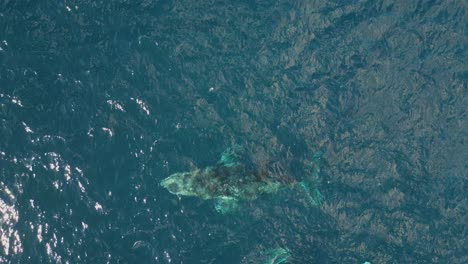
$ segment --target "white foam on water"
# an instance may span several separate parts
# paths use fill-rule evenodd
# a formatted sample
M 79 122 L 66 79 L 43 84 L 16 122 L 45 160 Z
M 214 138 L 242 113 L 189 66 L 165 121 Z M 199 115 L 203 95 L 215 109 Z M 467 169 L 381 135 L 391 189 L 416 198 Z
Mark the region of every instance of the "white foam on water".
M 0 200 L 0 251 L 4 256 L 20 254 L 23 250 L 22 243 L 18 232 L 15 227 L 19 220 L 19 215 L 18 211 L 15 206 L 16 202 L 16 198 L 11 190 L 2 182 L 0 182 L 0 193 L 2 194 Z

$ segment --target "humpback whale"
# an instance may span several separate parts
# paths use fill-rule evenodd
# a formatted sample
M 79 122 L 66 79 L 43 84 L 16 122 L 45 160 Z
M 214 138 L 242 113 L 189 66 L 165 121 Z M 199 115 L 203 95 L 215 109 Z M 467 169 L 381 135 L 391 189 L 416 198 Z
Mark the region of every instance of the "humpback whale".
M 256 166 L 243 155 L 241 147 L 236 148 L 230 148 L 223 152 L 220 159 L 214 166 L 210 166 L 200 169 L 199 168 L 186 172 L 175 173 L 166 178 L 161 181 L 160 185 L 172 194 L 179 196 L 188 196 L 197 197 L 204 200 L 215 200 L 215 210 L 222 213 L 234 212 L 238 207 L 239 201 L 249 201 L 257 199 L 261 195 L 277 193 L 281 189 L 287 187 L 291 188 L 297 186 L 305 190 L 307 198 L 312 205 L 320 205 L 322 197 L 316 186 L 317 184 L 319 167 L 318 160 L 320 156 L 317 153 L 309 165 L 311 174 L 306 177 L 306 180 L 298 182 L 286 175 L 281 168 L 268 168 L 264 166 Z

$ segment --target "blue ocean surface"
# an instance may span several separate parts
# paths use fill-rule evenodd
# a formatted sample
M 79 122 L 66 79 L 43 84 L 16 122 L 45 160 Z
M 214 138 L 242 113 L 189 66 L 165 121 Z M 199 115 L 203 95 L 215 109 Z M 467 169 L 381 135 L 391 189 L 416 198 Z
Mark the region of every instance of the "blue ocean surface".
M 320 1 L 316 0 L 243 0 L 237 1 L 215 0 L 16 1 L 0 0 L 0 263 L 244 263 L 468 263 L 467 227 L 468 113 L 468 4 L 461 0 L 393 0 Z M 258 176 L 265 182 L 276 180 L 293 187 L 239 202 L 236 212 L 217 213 L 214 199 L 175 195 L 159 185 L 162 180 L 175 173 L 217 165 L 222 153 L 235 145 L 244 148 L 251 167 L 259 171 L 265 166 L 278 172 Z M 322 203 L 310 204 L 306 188 L 296 188 L 309 177 L 303 167 L 320 152 L 320 169 L 311 187 L 322 195 Z

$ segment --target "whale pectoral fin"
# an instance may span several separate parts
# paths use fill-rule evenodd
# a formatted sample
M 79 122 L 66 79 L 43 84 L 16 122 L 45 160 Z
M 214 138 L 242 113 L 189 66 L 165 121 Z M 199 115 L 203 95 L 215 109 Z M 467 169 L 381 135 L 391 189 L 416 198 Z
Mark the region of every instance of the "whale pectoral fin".
M 227 214 L 232 213 L 238 210 L 239 205 L 237 199 L 232 197 L 226 197 L 221 197 L 216 199 L 215 204 L 215 210 L 220 213 L 223 214 Z
M 232 147 L 227 149 L 222 153 L 219 162 L 217 163 L 225 166 L 228 167 L 236 166 L 242 163 L 242 160 L 245 155 L 245 150 L 239 145 L 235 145 Z
M 318 188 L 320 184 L 319 171 L 320 173 L 320 164 L 321 152 L 316 152 L 311 161 L 307 164 L 306 169 L 306 175 L 303 181 L 299 182 L 299 186 L 305 191 L 308 202 L 313 206 L 318 206 L 322 205 L 323 197 Z
M 291 255 L 288 249 L 282 248 L 276 248 L 266 252 L 266 254 L 264 262 L 261 263 L 264 264 L 275 264 L 288 263 L 288 259 L 292 256 Z
M 314 207 L 321 206 L 323 202 L 323 196 L 320 192 L 315 184 L 310 184 L 309 182 L 301 181 L 303 182 L 299 182 L 299 186 L 304 190 L 306 197 L 307 202 Z

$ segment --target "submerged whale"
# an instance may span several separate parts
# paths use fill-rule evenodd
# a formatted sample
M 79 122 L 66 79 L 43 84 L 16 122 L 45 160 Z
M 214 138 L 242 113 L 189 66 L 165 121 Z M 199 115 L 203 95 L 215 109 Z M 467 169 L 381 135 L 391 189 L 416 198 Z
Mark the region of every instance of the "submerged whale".
M 239 148 L 231 148 L 223 152 L 220 159 L 216 165 L 207 167 L 202 169 L 197 169 L 187 172 L 174 173 L 161 181 L 160 185 L 169 191 L 169 192 L 178 196 L 190 196 L 197 197 L 204 200 L 215 200 L 215 208 L 218 212 L 225 213 L 235 211 L 238 207 L 238 202 L 242 200 L 255 200 L 260 196 L 266 194 L 274 194 L 284 187 L 291 187 L 298 186 L 306 191 L 308 200 L 314 205 L 321 204 L 321 193 L 316 189 L 317 184 L 319 167 L 318 162 L 319 157 L 317 154 L 309 165 L 312 170 L 305 181 L 298 182 L 285 175 L 283 171 L 279 167 L 271 168 L 254 165 L 240 153 Z

